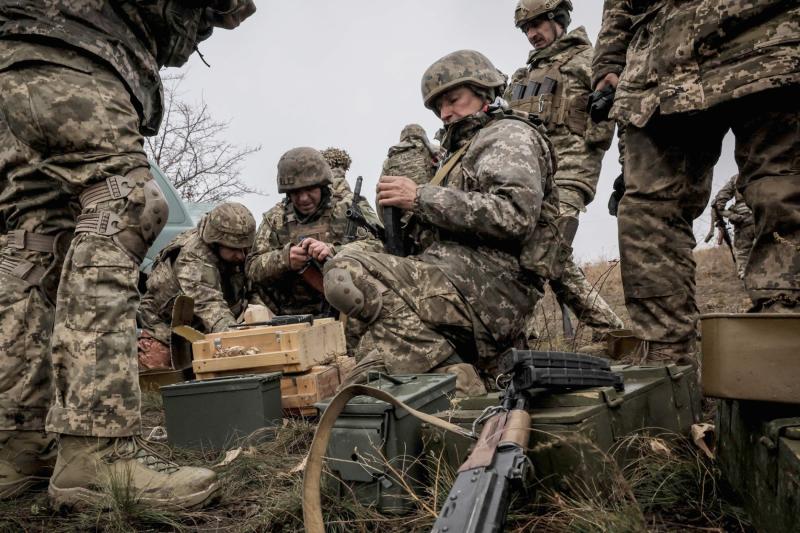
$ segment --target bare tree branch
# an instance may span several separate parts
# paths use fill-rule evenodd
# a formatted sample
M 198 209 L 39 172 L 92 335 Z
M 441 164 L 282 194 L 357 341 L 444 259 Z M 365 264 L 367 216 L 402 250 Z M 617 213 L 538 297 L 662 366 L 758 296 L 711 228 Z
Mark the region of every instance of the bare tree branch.
M 261 146 L 236 146 L 223 139 L 231 123 L 216 120 L 210 115 L 207 103 L 192 104 L 183 100 L 179 89 L 184 78 L 183 74 L 164 76 L 164 117 L 159 133 L 155 136 L 146 138 L 145 151 L 170 180 L 184 200 L 195 202 L 220 202 L 245 194 L 265 194 L 259 190 L 248 186 L 241 178 L 241 166 L 248 156 L 260 150 Z

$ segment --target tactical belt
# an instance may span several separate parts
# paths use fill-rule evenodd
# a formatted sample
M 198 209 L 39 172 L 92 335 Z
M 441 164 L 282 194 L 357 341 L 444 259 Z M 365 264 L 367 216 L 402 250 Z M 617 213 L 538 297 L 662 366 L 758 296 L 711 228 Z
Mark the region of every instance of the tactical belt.
M 53 253 L 54 249 L 55 237 L 35 233 L 22 230 L 14 230 L 8 232 L 6 245 L 11 248 L 22 250 L 26 250 L 47 253 Z
M 80 196 L 80 203 L 83 208 L 91 208 L 102 202 L 112 200 L 126 198 L 134 189 L 136 185 L 134 180 L 121 176 L 116 175 L 108 178 L 104 181 L 89 187 Z
M 106 211 L 82 215 L 78 216 L 75 233 L 93 233 L 105 236 L 112 236 L 122 232 L 125 228 L 125 224 L 120 216 L 114 213 Z
M 33 285 L 39 285 L 46 272 L 44 268 L 29 261 L 12 257 L 2 256 L 0 259 L 0 273 L 2 273 L 16 277 Z

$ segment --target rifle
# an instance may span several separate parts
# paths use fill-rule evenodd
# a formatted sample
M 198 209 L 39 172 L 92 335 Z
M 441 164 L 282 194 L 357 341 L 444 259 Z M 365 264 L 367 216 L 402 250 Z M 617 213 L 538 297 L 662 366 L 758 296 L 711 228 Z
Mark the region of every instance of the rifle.
M 716 206 L 712 204 L 712 217 L 711 226 L 709 232 L 704 239 L 707 244 L 713 237 L 715 229 L 718 229 L 722 238 L 729 250 L 735 266 L 736 264 L 736 258 L 731 237 L 730 236 L 725 220 Z
M 249 324 L 239 324 L 231 326 L 230 329 L 241 329 L 253 327 L 270 326 L 282 326 L 305 323 L 313 324 L 314 316 L 310 314 L 303 315 L 285 315 L 276 317 L 268 321 Z
M 357 228 L 362 227 L 369 232 L 376 238 L 382 241 L 386 240 L 383 228 L 366 220 L 360 207 L 359 202 L 361 198 L 361 192 L 363 181 L 363 177 L 359 176 L 356 181 L 356 185 L 353 192 L 353 199 L 350 206 L 345 213 L 348 220 L 345 233 L 345 242 L 352 242 L 356 237 Z
M 620 391 L 623 387 L 621 375 L 611 372 L 608 360 L 586 355 L 556 352 L 539 352 L 511 349 L 501 356 L 498 367 L 501 374 L 509 377 L 499 406 L 489 408 L 476 420 L 474 426 L 484 423 L 479 439 L 468 459 L 459 469 L 457 477 L 433 527 L 432 533 L 458 532 L 471 533 L 498 533 L 503 531 L 513 489 L 520 489 L 532 473 L 532 467 L 526 456 L 531 420 L 528 411 L 536 395 L 552 390 L 561 390 L 601 386 L 613 386 Z
M 401 221 L 402 215 L 402 209 L 395 207 L 383 207 L 384 233 L 384 247 L 388 253 L 396 256 L 403 257 L 407 255 L 403 234 Z

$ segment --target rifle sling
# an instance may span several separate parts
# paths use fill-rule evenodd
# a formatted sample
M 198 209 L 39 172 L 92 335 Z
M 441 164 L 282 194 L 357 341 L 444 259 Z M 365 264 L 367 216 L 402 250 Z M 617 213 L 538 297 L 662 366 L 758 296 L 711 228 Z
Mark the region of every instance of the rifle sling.
M 429 183 L 431 185 L 440 186 L 454 168 L 460 161 L 471 144 L 472 140 L 470 140 L 458 150 L 443 164 Z
M 432 426 L 470 438 L 475 438 L 470 432 L 458 426 L 412 408 L 397 399 L 385 391 L 376 388 L 363 385 L 351 385 L 343 389 L 334 397 L 321 417 L 308 454 L 304 473 L 303 486 L 303 512 L 305 529 L 307 533 L 325 533 L 321 504 L 320 488 L 323 462 L 333 426 L 338 417 L 344 409 L 349 400 L 356 396 L 364 395 L 389 403 L 396 408 L 405 410 L 411 415 Z

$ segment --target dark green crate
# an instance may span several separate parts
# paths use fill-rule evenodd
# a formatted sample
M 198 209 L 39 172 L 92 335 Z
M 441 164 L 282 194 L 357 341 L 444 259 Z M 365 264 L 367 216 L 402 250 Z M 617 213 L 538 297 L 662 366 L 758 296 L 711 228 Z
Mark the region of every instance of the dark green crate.
M 414 507 L 404 483 L 417 493 L 423 490 L 426 479 L 426 469 L 420 461 L 422 453 L 421 423 L 417 418 L 382 401 L 367 397 L 359 396 L 351 400 L 335 423 L 327 450 L 328 467 L 336 478 L 327 477 L 326 487 L 346 499 L 356 498 L 362 505 L 375 507 L 383 514 L 404 514 Z M 447 409 L 455 389 L 455 376 L 448 374 L 427 374 L 423 375 L 393 376 L 391 382 L 384 378 L 367 384 L 386 391 L 413 409 L 428 413 L 432 413 Z M 323 412 L 329 402 L 323 402 L 316 405 Z
M 207 449 L 226 449 L 234 446 L 243 438 L 262 428 L 271 428 L 280 424 L 282 416 L 280 388 L 280 373 L 227 377 L 198 381 L 192 381 L 161 387 L 169 442 L 176 446 Z

